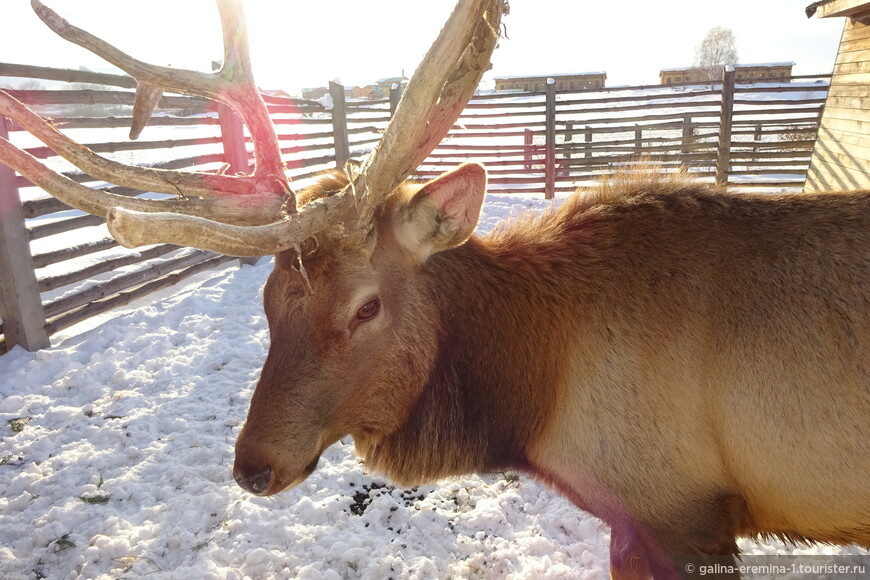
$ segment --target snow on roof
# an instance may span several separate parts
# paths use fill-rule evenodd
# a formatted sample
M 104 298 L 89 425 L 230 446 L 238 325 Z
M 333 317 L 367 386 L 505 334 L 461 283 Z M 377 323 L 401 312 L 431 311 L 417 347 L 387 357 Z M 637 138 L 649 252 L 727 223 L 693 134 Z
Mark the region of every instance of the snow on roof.
M 734 64 L 735 68 L 761 67 L 771 67 L 794 66 L 796 62 L 790 61 L 786 62 L 778 62 L 758 63 Z
M 403 82 L 408 80 L 407 77 L 401 76 L 395 76 L 393 77 L 386 77 L 380 78 L 375 81 L 375 84 L 390 84 L 398 82 Z
M 769 62 L 767 63 L 754 63 L 734 64 L 733 66 L 737 68 L 766 67 L 771 67 L 794 66 L 796 62 Z M 685 66 L 687 67 L 665 68 L 660 69 L 662 73 L 671 72 L 677 72 L 697 69 L 700 67 L 694 66 Z
M 515 75 L 511 76 L 497 76 L 493 78 L 496 80 L 520 79 L 531 78 L 555 78 L 564 77 L 585 76 L 606 75 L 606 71 L 594 71 L 592 72 L 569 73 L 547 74 Z

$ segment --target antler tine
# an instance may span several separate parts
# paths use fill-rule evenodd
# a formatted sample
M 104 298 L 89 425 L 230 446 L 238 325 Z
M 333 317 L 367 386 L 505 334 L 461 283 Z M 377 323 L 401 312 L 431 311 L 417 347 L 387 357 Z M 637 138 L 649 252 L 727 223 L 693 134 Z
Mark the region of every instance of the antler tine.
M 223 65 L 217 74 L 226 80 L 231 82 L 235 78 L 248 80 L 253 77 L 250 57 L 249 44 L 247 38 L 247 26 L 241 0 L 216 0 L 221 22 L 224 56 Z
M 296 247 L 315 233 L 342 223 L 351 223 L 356 220 L 358 214 L 352 199 L 344 196 L 333 196 L 307 204 L 304 210 L 288 215 L 283 221 L 262 225 L 242 227 L 175 213 L 145 213 L 112 207 L 107 216 L 107 224 L 114 238 L 127 247 L 133 248 L 148 244 L 163 243 L 182 244 L 233 256 L 252 257 L 279 253 Z
M 104 158 L 66 136 L 5 91 L 0 90 L 0 115 L 4 115 L 38 138 L 54 151 L 86 173 L 97 179 L 151 192 L 181 195 L 189 197 L 205 197 L 253 194 L 257 192 L 254 182 L 242 176 L 197 172 L 187 172 L 157 169 L 123 164 Z
M 360 221 L 367 222 L 374 210 L 392 190 L 416 169 L 446 135 L 473 94 L 484 72 L 490 68 L 490 58 L 499 37 L 501 15 L 507 12 L 506 0 L 460 0 L 436 40 L 415 72 L 383 137 L 364 163 L 355 187 L 364 193 Z
M 201 96 L 223 102 L 236 111 L 249 128 L 254 146 L 255 164 L 254 171 L 249 179 L 253 182 L 255 191 L 268 191 L 278 195 L 292 195 L 284 169 L 279 143 L 266 106 L 253 80 L 247 46 L 247 31 L 241 0 L 217 0 L 223 30 L 225 62 L 218 73 L 206 73 L 147 64 L 132 57 L 93 35 L 71 24 L 38 0 L 31 0 L 32 7 L 45 24 L 61 37 L 87 49 L 133 76 L 139 84 L 137 91 L 137 107 L 134 111 L 134 132 L 146 122 L 152 111 L 161 87 L 170 91 Z M 121 183 L 133 187 L 141 189 L 137 184 Z M 295 204 L 287 204 L 291 211 L 295 210 Z
M 218 224 L 258 225 L 273 222 L 280 213 L 283 199 L 268 192 L 208 199 L 191 198 L 182 200 L 176 199 L 151 200 L 127 197 L 87 187 L 51 170 L 31 155 L 17 148 L 4 138 L 0 137 L 0 160 L 23 175 L 33 183 L 66 204 L 91 214 L 105 217 L 111 208 L 123 208 L 144 212 L 172 212 L 189 215 L 206 216 Z M 178 239 L 172 243 L 184 244 L 184 240 Z M 140 245 L 158 242 L 152 241 Z
M 241 0 L 216 0 L 221 21 L 224 49 L 224 62 L 217 74 L 226 84 L 214 98 L 226 103 L 238 113 L 248 127 L 254 146 L 255 165 L 253 174 L 254 178 L 275 188 L 276 193 L 292 195 L 285 172 L 285 167 L 281 155 L 279 141 L 266 105 L 254 81 L 250 60 L 247 27 Z M 288 211 L 296 211 L 295 203 L 287 204 Z

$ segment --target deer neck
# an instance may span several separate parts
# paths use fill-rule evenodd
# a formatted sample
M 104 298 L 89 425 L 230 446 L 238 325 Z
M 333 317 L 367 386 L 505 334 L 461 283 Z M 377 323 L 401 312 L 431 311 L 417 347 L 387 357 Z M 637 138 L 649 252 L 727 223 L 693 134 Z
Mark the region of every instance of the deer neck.
M 433 256 L 424 268 L 426 299 L 432 302 L 438 323 L 435 358 L 420 395 L 404 423 L 397 430 L 376 442 L 365 452 L 367 465 L 406 485 L 472 472 L 490 472 L 526 466 L 526 450 L 544 429 L 555 405 L 557 393 L 565 378 L 555 361 L 564 356 L 571 340 L 564 340 L 573 326 L 567 309 L 571 298 L 544 286 L 541 281 L 554 275 L 544 255 L 529 261 L 512 249 L 474 237 L 461 247 Z M 565 332 L 559 332 L 559 323 L 565 325 Z

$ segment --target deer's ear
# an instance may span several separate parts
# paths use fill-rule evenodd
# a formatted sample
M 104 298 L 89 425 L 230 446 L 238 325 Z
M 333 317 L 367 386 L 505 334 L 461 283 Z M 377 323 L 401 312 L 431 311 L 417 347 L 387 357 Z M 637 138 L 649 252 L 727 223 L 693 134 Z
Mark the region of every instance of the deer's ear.
M 485 169 L 480 164 L 464 164 L 456 169 L 428 182 L 404 203 L 397 207 L 395 217 L 396 236 L 400 243 L 419 257 L 421 262 L 434 253 L 458 246 L 469 238 L 476 227 L 485 193 L 487 177 Z

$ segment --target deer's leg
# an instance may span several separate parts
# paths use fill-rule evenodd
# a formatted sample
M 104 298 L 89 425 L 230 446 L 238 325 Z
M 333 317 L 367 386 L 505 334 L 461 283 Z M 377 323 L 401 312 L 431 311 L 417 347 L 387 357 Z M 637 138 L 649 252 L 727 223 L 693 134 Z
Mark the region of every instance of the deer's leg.
M 636 533 L 630 529 L 612 527 L 610 545 L 610 574 L 611 580 L 648 580 L 650 576 L 649 562 L 646 550 Z
M 743 530 L 748 529 L 745 502 L 738 496 L 720 495 L 698 498 L 658 519 L 631 526 L 612 526 L 610 553 L 611 578 L 632 580 L 653 578 L 657 580 L 684 578 L 698 580 L 702 566 L 706 577 L 719 578 L 741 578 L 735 567 L 735 555 L 739 553 L 735 538 Z
M 672 518 L 667 526 L 658 525 L 652 535 L 657 543 L 656 552 L 664 557 L 651 561 L 652 577 L 698 579 L 703 568 L 705 577 L 739 579 L 740 575 L 736 570 L 735 556 L 739 553 L 735 538 L 749 528 L 749 516 L 746 504 L 742 497 L 731 494 L 716 494 L 696 498 L 679 511 L 680 518 Z

